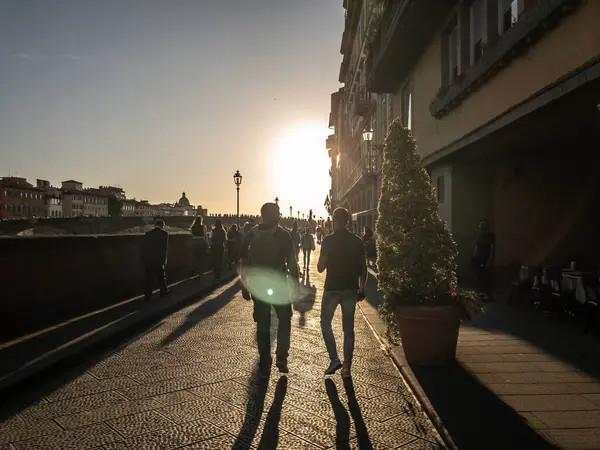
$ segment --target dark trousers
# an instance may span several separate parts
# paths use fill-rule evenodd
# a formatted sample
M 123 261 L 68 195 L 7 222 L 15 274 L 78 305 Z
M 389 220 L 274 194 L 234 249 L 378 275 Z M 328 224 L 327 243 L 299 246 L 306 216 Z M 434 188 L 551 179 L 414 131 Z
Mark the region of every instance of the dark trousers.
M 492 294 L 492 271 L 491 267 L 480 264 L 478 264 L 476 268 L 475 268 L 479 286 L 480 292 L 481 292 L 489 296 L 493 295 Z
M 217 280 L 221 278 L 223 266 L 224 250 L 223 248 L 211 248 L 211 259 L 214 275 Z
M 268 364 L 271 360 L 270 347 L 271 309 L 272 304 L 255 299 L 253 299 L 254 303 L 254 320 L 257 324 L 256 331 L 256 337 L 260 361 L 261 364 Z M 292 305 L 289 304 L 285 305 L 273 305 L 279 321 L 277 333 L 276 361 L 286 362 L 289 354 L 291 331 Z
M 164 265 L 160 265 L 156 266 L 146 266 L 145 271 L 145 285 L 144 292 L 147 299 L 151 298 L 154 284 L 157 280 L 160 290 L 161 294 L 166 294 L 168 290 L 167 287 L 165 267 Z
M 309 268 L 310 262 L 311 249 L 303 249 L 304 259 L 304 268 L 307 269 Z

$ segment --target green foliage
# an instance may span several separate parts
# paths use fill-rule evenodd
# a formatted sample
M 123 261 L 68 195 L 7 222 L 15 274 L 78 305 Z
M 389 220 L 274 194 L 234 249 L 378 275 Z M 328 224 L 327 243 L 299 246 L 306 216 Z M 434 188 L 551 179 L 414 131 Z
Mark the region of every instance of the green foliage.
M 123 204 L 122 201 L 112 195 L 108 197 L 108 212 L 110 217 L 117 217 L 121 216 L 122 212 L 122 208 Z
M 462 306 L 468 316 L 470 306 L 475 305 L 477 298 L 476 293 L 457 289 L 456 264 L 458 249 L 444 220 L 440 218 L 435 194 L 428 174 L 423 165 L 411 132 L 397 119 L 390 125 L 384 146 L 383 179 L 377 220 L 379 285 L 386 293 L 386 305 L 384 311 L 389 313 L 397 306 L 422 306 L 455 305 Z

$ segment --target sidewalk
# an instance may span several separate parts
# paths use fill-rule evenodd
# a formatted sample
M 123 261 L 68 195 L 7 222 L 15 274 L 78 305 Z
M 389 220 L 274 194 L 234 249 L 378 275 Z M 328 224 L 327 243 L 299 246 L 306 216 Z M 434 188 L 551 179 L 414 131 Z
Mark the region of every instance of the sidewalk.
M 426 397 L 424 403 L 432 406 L 459 449 L 536 449 L 541 448 L 600 449 L 600 341 L 590 333 L 584 335 L 582 325 L 552 320 L 523 305 L 507 304 L 501 296 L 499 301 L 488 304 L 486 314 L 476 316 L 472 322 L 463 324 L 460 332 L 456 363 L 448 367 L 433 369 L 406 364 L 401 347 L 391 349 L 391 353 L 411 382 L 415 391 Z M 385 326 L 373 310 L 381 300 L 381 296 L 373 293 L 370 302 L 375 306 L 363 305 L 372 312 L 367 316 L 379 331 L 385 333 Z
M 282 377 L 274 370 L 267 386 L 261 386 L 255 379 L 256 355 L 251 303 L 242 299 L 235 281 L 222 287 L 206 298 L 178 311 L 114 350 L 94 357 L 71 370 L 32 387 L 29 394 L 1 406 L 0 449 L 176 449 L 272 448 L 295 449 L 327 448 L 430 449 L 442 447 L 440 437 L 361 315 L 356 318 L 356 349 L 352 382 L 344 383 L 338 375 L 324 380 L 323 372 L 328 363 L 320 332 L 319 315 L 323 277 L 315 272 L 318 251 L 313 255 L 311 286 L 316 287 L 316 295 L 294 306 L 289 377 Z M 341 348 L 341 318 L 338 310 L 334 322 L 335 333 Z

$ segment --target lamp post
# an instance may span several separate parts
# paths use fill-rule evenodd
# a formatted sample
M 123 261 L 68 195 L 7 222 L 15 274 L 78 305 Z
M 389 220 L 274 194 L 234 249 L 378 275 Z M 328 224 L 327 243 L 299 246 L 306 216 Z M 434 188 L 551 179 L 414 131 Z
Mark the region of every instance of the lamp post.
M 290 218 L 294 219 L 293 218 L 293 209 L 291 205 L 289 209 L 290 211 Z
M 240 186 L 243 178 L 239 171 L 240 170 L 237 170 L 233 177 L 234 178 L 234 182 L 236 186 L 237 196 L 237 224 L 239 230 L 239 198 Z
M 279 199 L 277 196 L 275 199 L 275 204 L 278 205 L 279 205 Z
M 299 221 L 300 219 L 300 211 L 297 211 L 297 215 Z
M 370 127 L 368 130 L 363 131 L 362 136 L 364 141 L 367 142 L 367 165 L 368 163 L 367 169 L 370 173 L 375 171 L 375 167 L 371 142 L 373 138 L 373 131 Z

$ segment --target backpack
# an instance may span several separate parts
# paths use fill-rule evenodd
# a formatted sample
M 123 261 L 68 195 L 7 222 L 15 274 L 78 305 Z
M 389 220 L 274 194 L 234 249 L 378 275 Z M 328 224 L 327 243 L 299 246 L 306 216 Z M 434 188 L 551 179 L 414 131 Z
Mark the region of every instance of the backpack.
M 257 227 L 251 232 L 255 235 L 250 247 L 250 262 L 252 266 L 259 267 L 266 267 L 276 269 L 280 269 L 284 267 L 285 261 L 282 254 L 279 242 L 275 236 L 279 228 L 277 226 L 267 230 L 261 230 Z

